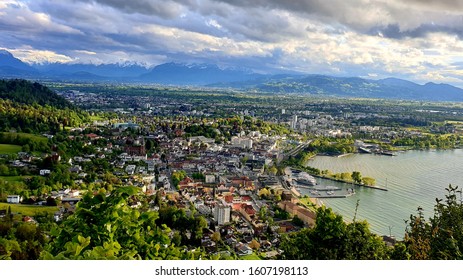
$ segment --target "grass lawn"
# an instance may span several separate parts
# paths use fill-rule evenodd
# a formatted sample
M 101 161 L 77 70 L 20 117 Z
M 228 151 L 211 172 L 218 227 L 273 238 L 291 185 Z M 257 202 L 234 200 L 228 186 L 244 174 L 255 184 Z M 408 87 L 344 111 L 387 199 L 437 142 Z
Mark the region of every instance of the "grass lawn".
M 0 144 L 0 154 L 16 154 L 21 151 L 22 147 L 18 145 L 4 144 Z
M 316 210 L 316 206 L 314 206 L 312 201 L 311 201 L 310 197 L 300 197 L 299 199 L 300 203 L 304 205 L 310 209 L 311 210 L 317 211 Z
M 47 137 L 40 135 L 28 133 L 16 133 L 10 132 L 10 134 L 15 134 L 19 137 L 28 138 L 32 140 L 38 141 L 42 141 L 46 142 L 48 141 Z
M 17 213 L 28 216 L 34 216 L 41 213 L 46 212 L 51 214 L 55 213 L 58 209 L 58 207 L 54 206 L 46 206 L 26 205 L 18 204 L 0 203 L 0 209 L 5 209 L 6 211 L 10 205 L 12 213 Z
M 23 181 L 25 177 L 23 176 L 0 176 L 0 181 L 15 182 L 21 182 Z
M 445 123 L 457 125 L 463 125 L 463 122 L 461 121 L 456 121 L 446 120 Z
M 263 260 L 255 253 L 250 254 L 252 255 L 242 256 L 238 258 L 241 260 Z
M 97 115 L 92 115 L 94 116 L 90 116 L 90 120 L 93 121 L 104 121 L 105 119 L 104 117 Z
M 48 138 L 44 136 L 35 134 L 27 133 L 6 132 L 1 132 L 1 133 L 5 138 L 6 139 L 10 139 L 10 140 L 11 141 L 6 140 L 6 143 L 12 143 L 11 140 L 12 139 L 29 139 L 35 142 L 41 142 L 45 144 L 48 142 Z

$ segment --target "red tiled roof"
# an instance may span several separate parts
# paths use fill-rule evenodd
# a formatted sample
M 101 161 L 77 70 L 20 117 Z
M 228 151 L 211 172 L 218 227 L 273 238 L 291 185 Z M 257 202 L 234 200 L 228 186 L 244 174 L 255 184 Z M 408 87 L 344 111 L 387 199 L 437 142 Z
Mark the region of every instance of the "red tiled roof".
M 99 137 L 99 136 L 93 133 L 90 133 L 85 135 L 90 138 L 94 138 Z
M 241 196 L 241 200 L 244 201 L 251 201 L 251 197 L 246 195 L 245 196 Z

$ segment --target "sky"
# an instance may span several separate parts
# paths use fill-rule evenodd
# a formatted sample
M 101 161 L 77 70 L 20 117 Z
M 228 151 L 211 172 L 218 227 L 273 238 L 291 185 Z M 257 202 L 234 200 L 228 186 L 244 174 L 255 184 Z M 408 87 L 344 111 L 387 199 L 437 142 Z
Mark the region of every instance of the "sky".
M 217 0 L 0 0 L 0 48 L 8 50 L 15 56 L 28 63 L 46 63 L 51 62 L 100 64 L 104 63 L 139 64 L 149 67 L 168 62 L 199 63 L 210 63 L 225 67 L 244 67 L 259 73 L 295 72 L 341 76 L 352 76 L 375 79 L 394 77 L 411 80 L 422 84 L 427 82 L 448 83 L 463 87 L 463 0 Z

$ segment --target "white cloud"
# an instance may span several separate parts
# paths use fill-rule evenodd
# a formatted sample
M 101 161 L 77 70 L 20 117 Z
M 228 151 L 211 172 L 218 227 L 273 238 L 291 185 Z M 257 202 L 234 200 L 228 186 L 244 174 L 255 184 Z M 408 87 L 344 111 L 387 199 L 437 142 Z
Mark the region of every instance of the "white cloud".
M 206 21 L 206 25 L 209 26 L 219 29 L 222 29 L 222 27 L 217 21 L 213 19 L 210 19 Z
M 73 59 L 65 55 L 56 53 L 57 52 L 46 50 L 36 50 L 29 46 L 24 46 L 14 49 L 6 49 L 16 57 L 27 63 L 55 63 L 53 62 L 67 63 L 73 61 Z
M 0 25 L 10 29 L 10 32 L 16 31 L 19 32 L 46 33 L 53 32 L 67 34 L 82 34 L 79 30 L 60 23 L 54 22 L 48 14 L 41 12 L 34 12 L 29 9 L 28 6 L 23 3 L 8 2 L 4 5 L 0 6 L 0 12 L 1 12 L 8 16 L 0 17 Z
M 97 55 L 97 53 L 93 51 L 81 50 L 77 50 L 73 51 L 76 52 L 78 54 L 93 55 Z

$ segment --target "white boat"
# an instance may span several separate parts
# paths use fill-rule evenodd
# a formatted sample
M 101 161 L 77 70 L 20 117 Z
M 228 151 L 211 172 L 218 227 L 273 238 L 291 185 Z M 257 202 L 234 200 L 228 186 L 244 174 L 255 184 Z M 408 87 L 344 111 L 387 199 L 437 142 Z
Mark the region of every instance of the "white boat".
M 312 176 L 305 172 L 300 172 L 295 179 L 297 183 L 306 185 L 313 186 L 317 184 L 316 179 Z

